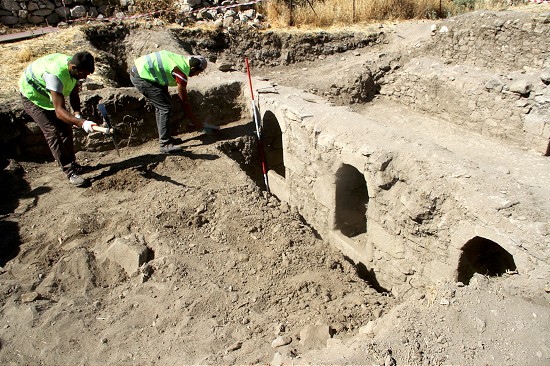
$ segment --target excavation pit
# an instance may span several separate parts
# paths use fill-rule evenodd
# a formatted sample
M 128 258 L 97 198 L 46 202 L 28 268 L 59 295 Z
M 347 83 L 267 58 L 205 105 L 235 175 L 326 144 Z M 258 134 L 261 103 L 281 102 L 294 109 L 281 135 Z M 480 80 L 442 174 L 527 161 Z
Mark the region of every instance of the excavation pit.
M 167 182 L 184 188 L 185 183 L 170 180 L 170 169 L 192 169 L 200 160 L 220 158 L 214 154 L 197 156 L 185 149 L 202 144 L 211 145 L 237 163 L 241 170 L 263 191 L 267 191 L 297 211 L 310 226 L 329 244 L 337 248 L 355 264 L 364 267 L 365 276 L 372 278 L 378 288 L 388 289 L 396 295 L 424 288 L 437 279 L 457 280 L 468 283 L 473 273 L 497 277 L 518 268 L 515 264 L 523 260 L 510 255 L 514 250 L 506 244 L 507 239 L 490 230 L 484 239 L 502 249 L 509 257 L 500 265 L 490 265 L 488 261 L 488 253 L 484 245 L 473 245 L 476 234 L 468 229 L 457 233 L 454 228 L 462 225 L 462 219 L 453 224 L 452 208 L 457 204 L 451 193 L 453 188 L 440 168 L 430 167 L 433 162 L 420 158 L 430 153 L 421 146 L 409 146 L 399 141 L 400 131 L 380 126 L 379 122 L 353 112 L 322 104 L 319 98 L 290 88 L 274 87 L 266 81 L 258 80 L 258 90 L 270 90 L 270 93 L 259 93 L 257 104 L 261 139 L 259 144 L 252 111 L 246 101 L 246 83 L 242 74 L 232 74 L 230 78 L 205 77 L 190 94 L 201 119 L 221 128 L 217 131 L 188 131 L 187 121 L 177 112 L 173 114 L 172 123 L 175 134 L 182 137 L 184 150 L 178 157 L 150 154 L 95 167 L 91 179 L 94 191 L 123 190 L 137 192 L 150 181 Z M 84 101 L 85 109 L 92 110 L 99 99 L 108 107 L 121 151 L 145 144 L 154 144 L 156 140 L 156 126 L 152 108 L 146 104 L 144 113 L 140 106 L 143 101 L 131 88 L 105 89 L 98 92 L 89 92 Z M 77 135 L 77 144 L 82 150 L 113 153 L 112 137 L 96 134 L 92 136 Z M 177 95 L 173 95 L 174 111 L 178 110 Z M 335 124 L 332 119 L 337 115 L 342 122 Z M 400 271 L 388 270 L 388 262 Z M 262 168 L 262 157 L 267 169 L 265 175 Z
M 137 363 L 191 364 L 326 363 L 380 364 L 389 347 L 400 364 L 538 363 L 548 355 L 541 340 L 548 339 L 548 291 L 548 160 L 540 154 L 546 84 L 536 83 L 545 49 L 538 56 L 529 50 L 501 54 L 506 46 L 478 55 L 503 39 L 516 46 L 548 43 L 531 41 L 549 23 L 535 19 L 496 22 L 492 13 L 480 13 L 472 18 L 486 25 L 475 28 L 470 21 L 446 24 L 452 32 L 431 34 L 430 24 L 411 24 L 394 35 L 385 29 L 375 36 L 279 34 L 275 32 L 243 36 L 227 31 L 207 41 L 199 32 L 184 30 L 120 30 L 123 41 L 109 35 L 121 24 L 102 27 L 93 42 L 101 64 L 97 77 L 82 94 L 86 114 L 97 118 L 96 104 L 104 102 L 119 131 L 120 158 L 108 137 L 75 131 L 79 160 L 95 169 L 84 174 L 93 180 L 91 189 L 73 189 L 46 153 L 34 162 L 20 159 L 24 172 L 21 181 L 7 168 L 1 176 L 6 199 L 2 205 L 1 279 L 3 336 L 16 346 L 2 348 L 0 358 L 8 363 Z M 220 136 L 187 130 L 184 116 L 174 116 L 175 135 L 185 140 L 183 155 L 159 155 L 153 110 L 125 80 L 128 66 L 136 55 L 159 47 L 209 55 L 209 71 L 189 84 L 193 105 L 204 121 L 221 126 Z M 14 159 L 41 149 L 41 135 L 23 144 L 19 133 L 20 106 L 15 102 L 0 126 Z M 249 85 L 241 60 L 251 57 L 255 95 L 261 121 L 270 195 L 264 184 L 252 117 Z M 125 245 L 130 262 L 102 258 L 113 244 Z M 519 78 L 532 83 L 533 93 L 517 95 L 509 87 Z M 329 54 L 333 42 L 345 43 L 347 52 Z M 419 28 L 431 42 L 426 48 L 415 37 Z M 511 68 L 521 69 L 528 60 L 534 68 L 516 74 Z M 222 62 L 233 64 L 230 72 L 216 70 Z M 455 43 L 467 39 L 476 46 Z M 180 110 L 173 92 L 175 112 Z

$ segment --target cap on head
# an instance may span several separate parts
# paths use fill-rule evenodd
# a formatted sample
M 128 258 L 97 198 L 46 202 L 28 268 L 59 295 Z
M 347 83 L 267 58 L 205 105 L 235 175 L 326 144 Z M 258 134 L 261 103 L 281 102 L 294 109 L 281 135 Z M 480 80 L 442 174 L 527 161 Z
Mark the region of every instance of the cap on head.
M 192 70 L 197 69 L 203 71 L 206 69 L 207 65 L 207 60 L 205 57 L 198 55 L 193 55 L 189 57 L 189 65 Z
M 74 65 L 76 69 L 81 70 L 87 70 L 91 75 L 95 70 L 95 64 L 94 57 L 87 51 L 81 51 L 74 54 L 70 62 Z

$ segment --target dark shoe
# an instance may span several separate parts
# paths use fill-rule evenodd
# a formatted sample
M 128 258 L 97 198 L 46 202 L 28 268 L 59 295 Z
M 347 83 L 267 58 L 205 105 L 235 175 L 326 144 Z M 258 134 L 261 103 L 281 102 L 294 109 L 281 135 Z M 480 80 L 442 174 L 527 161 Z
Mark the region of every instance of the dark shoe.
M 168 144 L 179 145 L 183 143 L 183 140 L 180 138 L 178 138 L 170 137 L 168 143 Z
M 74 161 L 71 165 L 71 167 L 74 173 L 78 174 L 82 174 L 84 172 L 85 168 L 79 164 L 75 162 Z
M 86 179 L 73 172 L 73 173 L 70 174 L 68 178 L 71 184 L 72 184 L 77 187 L 84 187 L 88 185 L 89 183 L 90 182 Z
M 164 154 L 173 154 L 182 152 L 183 149 L 179 146 L 176 146 L 172 144 L 168 144 L 160 147 L 160 152 Z

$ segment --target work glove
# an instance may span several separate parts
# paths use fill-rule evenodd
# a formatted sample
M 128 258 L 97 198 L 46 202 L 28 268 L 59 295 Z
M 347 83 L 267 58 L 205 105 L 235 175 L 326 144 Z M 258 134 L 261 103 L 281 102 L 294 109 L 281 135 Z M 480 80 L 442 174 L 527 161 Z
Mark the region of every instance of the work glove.
M 88 133 L 94 132 L 93 131 L 93 126 L 97 126 L 97 124 L 95 122 L 87 120 L 86 119 L 82 125 L 82 128 Z

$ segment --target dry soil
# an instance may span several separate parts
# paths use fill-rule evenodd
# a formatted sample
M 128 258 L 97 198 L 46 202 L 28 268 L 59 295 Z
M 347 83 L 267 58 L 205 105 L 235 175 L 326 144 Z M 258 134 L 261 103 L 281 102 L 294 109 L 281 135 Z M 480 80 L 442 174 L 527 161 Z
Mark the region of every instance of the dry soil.
M 55 162 L 12 162 L 0 174 L 3 199 L 0 204 L 2 257 L 0 272 L 0 364 L 90 365 L 273 364 L 384 364 L 388 348 L 398 364 L 550 365 L 550 310 L 548 295 L 530 287 L 527 280 L 514 272 L 495 279 L 476 274 L 468 286 L 455 283 L 440 283 L 413 297 L 397 299 L 372 287 L 339 252 L 327 245 L 295 210 L 263 191 L 224 152 L 229 144 L 242 151 L 255 142 L 251 137 L 229 139 L 232 135 L 252 136 L 247 119 L 222 128 L 219 135 L 210 136 L 198 131 L 182 134 L 184 153 L 180 155 L 160 155 L 155 140 L 141 146 L 122 148 L 120 157 L 113 151 L 102 153 L 78 152 L 78 160 L 89 168 L 84 175 L 93 182 L 90 188 L 80 189 L 70 186 Z M 307 89 L 314 80 L 321 80 L 329 61 L 300 64 L 265 71 L 265 77 Z M 148 249 L 147 263 L 129 273 L 113 259 L 112 250 L 121 244 Z M 403 23 L 405 37 L 395 37 L 395 41 L 420 41 L 429 34 L 430 22 Z M 386 45 L 390 53 L 402 46 L 396 42 Z

